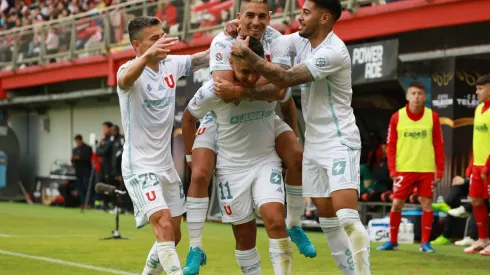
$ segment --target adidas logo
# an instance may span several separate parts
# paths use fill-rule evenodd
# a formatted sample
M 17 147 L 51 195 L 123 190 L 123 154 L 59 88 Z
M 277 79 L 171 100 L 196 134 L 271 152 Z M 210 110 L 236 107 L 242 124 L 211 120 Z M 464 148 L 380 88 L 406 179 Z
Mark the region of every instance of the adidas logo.
M 158 91 L 164 90 L 165 88 L 161 83 L 158 88 Z
M 347 182 L 346 178 L 345 178 L 343 175 L 339 181 L 339 183 L 343 183 Z
M 278 192 L 283 193 L 282 188 L 280 187 L 277 189 L 275 190 Z

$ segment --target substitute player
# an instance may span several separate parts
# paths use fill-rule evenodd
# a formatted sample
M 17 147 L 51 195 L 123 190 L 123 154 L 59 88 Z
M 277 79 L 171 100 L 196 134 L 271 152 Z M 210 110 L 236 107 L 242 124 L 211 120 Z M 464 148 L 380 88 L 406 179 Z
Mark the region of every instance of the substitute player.
M 187 199 L 187 222 L 189 230 L 190 248 L 184 270 L 185 275 L 194 275 L 199 273 L 200 265 L 206 263 L 206 255 L 203 249 L 202 238 L 203 230 L 209 203 L 208 194 L 208 188 L 214 171 L 216 154 L 216 138 L 217 126 L 212 116 L 206 116 L 202 121 L 195 138 L 195 142 L 186 142 L 194 147 L 186 147 L 187 160 L 191 160 L 192 176 Z M 288 232 L 294 243 L 298 246 L 300 253 L 308 257 L 315 257 L 317 252 L 300 226 L 300 218 L 304 212 L 305 201 L 302 196 L 301 179 L 301 165 L 303 151 L 297 137 L 297 117 L 295 103 L 291 97 L 287 102 L 281 102 L 281 110 L 285 119 L 291 127 L 287 126 L 279 117 L 275 118 L 275 127 L 278 134 L 276 141 L 276 151 L 287 167 L 286 185 L 287 219 Z M 288 46 L 273 42 L 282 35 L 268 26 L 270 19 L 268 1 L 258 0 L 244 0 L 241 5 L 238 19 L 241 37 L 249 35 L 261 40 L 268 61 L 289 68 L 291 63 L 288 51 Z M 234 39 L 222 32 L 215 37 L 211 44 L 210 51 L 210 70 L 214 80 L 223 79 L 233 82 L 235 74 L 244 74 L 240 72 L 233 72 L 229 61 L 232 43 Z M 281 90 L 273 85 L 265 85 L 268 81 L 264 79 L 258 81 L 257 86 L 266 91 L 271 88 Z M 195 123 L 196 119 L 190 115 L 182 117 L 190 124 Z M 184 138 L 194 140 L 195 132 L 184 133 Z M 292 127 L 296 132 L 291 131 Z
M 481 255 L 490 256 L 490 241 L 488 237 L 488 214 L 485 199 L 489 198 L 489 194 L 490 188 L 488 179 L 490 167 L 490 78 L 490 74 L 479 78 L 476 82 L 476 92 L 478 99 L 481 103 L 476 109 L 475 113 L 473 139 L 473 158 L 466 172 L 467 176 L 470 177 L 470 186 L 469 195 L 478 229 L 479 236 L 479 240 L 463 251 L 467 253 L 475 253 L 480 252 Z
M 128 28 L 130 40 L 136 52 L 136 58 L 126 63 L 120 67 L 117 74 L 119 99 L 123 126 L 126 137 L 122 161 L 122 172 L 126 188 L 133 202 L 136 225 L 139 229 L 149 223 L 152 225 L 157 240 L 149 254 L 146 267 L 143 274 L 155 274 L 162 271 L 162 267 L 158 263 L 158 259 L 167 274 L 182 274 L 179 259 L 174 247 L 181 239 L 180 226 L 181 215 L 185 212 L 185 201 L 183 188 L 171 157 L 170 144 L 174 118 L 176 82 L 179 78 L 208 65 L 209 55 L 208 51 L 190 56 L 167 55 L 169 46 L 175 44 L 177 38 L 169 38 L 164 34 L 160 20 L 154 17 L 141 16 L 130 21 Z
M 236 241 L 236 248 L 235 255 L 243 274 L 262 274 L 260 266 L 260 260 L 256 247 L 256 228 L 254 208 L 260 210 L 269 239 L 269 253 L 275 274 L 291 274 L 292 253 L 291 240 L 288 235 L 284 218 L 284 186 L 281 173 L 281 161 L 276 152 L 274 143 L 277 135 L 275 127 L 275 102 L 257 101 L 248 100 L 226 103 L 215 96 L 213 89 L 213 80 L 209 80 L 195 95 L 184 112 L 184 116 L 192 115 L 199 119 L 204 117 L 208 112 L 212 112 L 218 125 L 217 144 L 219 151 L 217 155 L 216 170 L 216 178 L 222 221 L 226 223 L 231 223 Z M 230 61 L 236 81 L 249 87 L 253 87 L 260 76 L 245 60 L 237 57 L 231 57 Z M 253 52 L 264 59 L 264 49 L 259 40 L 252 38 L 250 42 L 250 46 Z M 195 131 L 195 123 L 183 123 L 183 130 L 189 133 Z M 194 142 L 193 138 L 185 138 L 184 143 Z M 186 144 L 186 148 L 192 145 Z
M 421 222 L 422 232 L 420 251 L 425 252 L 435 252 L 429 243 L 433 220 L 432 199 L 434 186 L 442 177 L 444 169 L 444 151 L 441 127 L 437 113 L 424 106 L 426 96 L 423 84 L 415 82 L 409 85 L 406 95 L 408 103 L 405 107 L 396 112 L 391 118 L 388 133 L 387 149 L 388 164 L 390 175 L 393 179 L 393 203 L 390 214 L 390 240 L 376 250 L 392 250 L 398 248 L 398 231 L 402 216 L 401 211 L 407 198 L 412 192 L 415 186 L 420 197 L 420 203 L 423 209 Z
M 360 179 L 359 172 L 360 152 L 361 144 L 359 131 L 355 123 L 355 119 L 351 105 L 352 90 L 351 83 L 351 60 L 346 46 L 332 31 L 335 23 L 341 15 L 341 6 L 338 0 L 307 0 L 298 19 L 300 23 L 300 32 L 279 39 L 274 43 L 283 43 L 290 46 L 290 51 L 296 53 L 296 65 L 289 70 L 285 70 L 278 66 L 264 61 L 247 47 L 247 40 L 236 39 L 233 46 L 232 55 L 241 56 L 274 85 L 283 88 L 300 85 L 302 92 L 302 109 L 306 124 L 305 145 L 303 160 L 303 196 L 312 198 L 319 212 L 321 226 L 328 240 L 334 259 L 345 274 L 370 274 L 369 259 L 369 237 L 360 220 L 357 206 Z M 237 95 L 252 98 L 265 98 L 265 93 L 253 89 L 237 87 L 232 91 Z M 223 97 L 222 90 L 230 84 L 217 82 L 215 86 L 216 94 Z M 269 92 L 270 97 L 265 99 L 281 98 L 282 93 Z

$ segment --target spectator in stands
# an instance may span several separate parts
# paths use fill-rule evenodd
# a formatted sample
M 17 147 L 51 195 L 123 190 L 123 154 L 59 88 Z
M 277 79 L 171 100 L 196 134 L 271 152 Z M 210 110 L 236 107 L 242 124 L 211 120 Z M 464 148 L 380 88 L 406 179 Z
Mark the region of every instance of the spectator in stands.
M 165 32 L 168 33 L 171 26 L 177 24 L 177 8 L 173 5 L 172 5 L 170 0 L 164 0 L 158 7 L 155 17 L 159 18 L 162 22 L 162 25 Z
M 379 145 L 382 150 L 383 154 L 380 159 L 376 162 L 374 166 L 371 171 L 368 165 L 364 164 L 361 165 L 361 199 L 364 201 L 386 201 L 387 195 L 388 193 L 388 198 L 391 193 L 393 182 L 390 176 L 386 152 L 386 144 Z
M 85 196 L 89 187 L 90 176 L 92 171 L 91 157 L 92 155 L 92 149 L 90 146 L 83 142 L 83 139 L 81 135 L 76 135 L 74 139 L 77 146 L 72 150 L 72 159 L 71 157 L 72 164 L 75 169 L 76 181 L 76 186 L 80 201 L 80 205 L 83 205 L 85 202 Z M 89 199 L 89 205 L 92 205 L 91 197 Z
M 112 168 L 111 161 L 112 155 L 111 153 L 112 149 L 112 145 L 111 141 L 112 137 L 112 128 L 113 124 L 109 121 L 105 121 L 102 126 L 103 132 L 103 138 L 100 143 L 96 151 L 97 156 L 101 157 L 100 166 L 100 171 L 97 176 L 97 182 L 102 182 L 107 184 L 111 184 L 114 182 L 110 176 L 112 174 L 111 169 Z M 102 209 L 106 206 L 104 202 L 108 202 L 108 198 L 102 194 L 96 194 L 96 199 L 94 204 L 94 208 L 98 210 Z

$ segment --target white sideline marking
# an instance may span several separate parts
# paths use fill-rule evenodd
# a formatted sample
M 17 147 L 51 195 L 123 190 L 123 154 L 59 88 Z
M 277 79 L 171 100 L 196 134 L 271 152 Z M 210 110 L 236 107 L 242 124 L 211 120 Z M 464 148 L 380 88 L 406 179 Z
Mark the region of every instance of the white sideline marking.
M 31 255 L 8 251 L 0 249 L 0 254 L 3 254 L 13 256 L 26 258 L 44 261 L 56 263 L 64 265 L 73 266 L 87 269 L 110 273 L 112 274 L 131 275 L 138 275 L 138 274 L 122 271 L 113 269 L 94 266 L 92 265 L 82 264 L 74 262 L 67 261 L 51 258 Z
M 14 235 L 4 234 L 0 234 L 0 239 L 1 237 L 10 238 L 32 238 L 30 237 L 39 238 L 54 238 L 73 237 L 95 237 L 98 235 L 91 234 L 93 235 L 85 234 L 80 234 L 60 235 Z

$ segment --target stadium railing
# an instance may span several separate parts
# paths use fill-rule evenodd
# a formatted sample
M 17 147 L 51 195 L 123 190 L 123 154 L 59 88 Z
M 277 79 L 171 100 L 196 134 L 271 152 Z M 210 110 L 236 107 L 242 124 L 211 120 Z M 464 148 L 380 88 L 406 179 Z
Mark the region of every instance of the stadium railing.
M 95 10 L 65 18 L 44 22 L 0 32 L 0 70 L 14 70 L 31 65 L 42 65 L 66 60 L 70 61 L 80 58 L 98 55 L 106 55 L 112 51 L 130 49 L 131 47 L 127 32 L 127 24 L 132 18 L 142 15 L 150 15 L 155 16 L 163 4 L 162 0 L 151 3 L 145 0 L 134 0 L 98 10 Z M 240 1 L 227 0 L 229 1 L 211 0 L 195 7 L 188 1 L 180 1 L 181 5 L 177 6 L 177 23 L 164 29 L 172 36 L 178 36 L 183 43 L 191 44 L 196 43 L 210 43 L 214 35 L 223 29 L 225 22 L 233 18 L 239 9 Z M 271 26 L 288 28 L 291 32 L 297 29 L 296 17 L 299 13 L 304 0 L 284 0 L 282 6 L 275 7 L 271 22 Z M 385 4 L 385 0 L 341 0 L 342 7 L 352 12 L 358 7 L 367 4 Z

